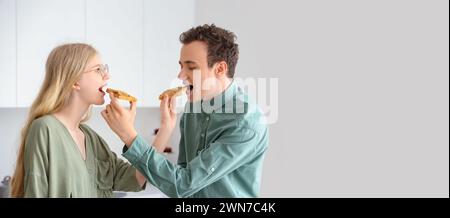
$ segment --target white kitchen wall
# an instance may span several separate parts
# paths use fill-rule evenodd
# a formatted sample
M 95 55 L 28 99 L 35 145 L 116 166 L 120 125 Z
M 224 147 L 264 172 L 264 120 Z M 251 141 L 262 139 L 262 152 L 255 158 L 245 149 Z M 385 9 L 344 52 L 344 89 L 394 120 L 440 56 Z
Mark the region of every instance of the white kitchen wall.
M 196 24 L 213 23 L 236 32 L 240 48 L 240 56 L 236 76 L 247 78 L 269 78 L 274 77 L 279 79 L 278 110 L 278 121 L 270 125 L 270 144 L 264 166 L 261 193 L 261 197 L 437 197 L 448 197 L 449 189 L 449 25 L 449 1 L 393 0 L 370 1 L 350 0 L 301 1 L 293 0 L 196 0 Z
M 94 46 L 101 54 L 103 62 L 109 65 L 111 74 L 110 80 L 107 84 L 111 87 L 115 87 L 126 90 L 126 92 L 131 93 L 139 99 L 139 105 L 143 107 L 143 52 L 144 38 L 143 33 L 145 28 L 143 19 L 144 15 L 143 4 L 142 0 L 90 0 L 86 2 L 86 26 L 86 42 Z
M 174 87 L 182 83 L 177 78 L 180 68 L 178 64 L 181 45 L 179 38 L 180 34 L 190 28 L 194 25 L 194 11 L 195 7 L 194 0 L 144 0 L 143 10 L 148 12 L 144 14 L 144 26 L 149 27 L 144 29 L 144 39 L 149 39 L 144 41 L 143 54 L 144 73 L 142 82 L 144 90 L 144 105 L 159 106 L 159 100 L 157 96 L 168 87 Z
M 20 131 L 26 118 L 27 114 L 27 110 L 23 108 L 0 108 L 0 136 L 2 140 L 0 147 L 0 179 L 3 179 L 3 177 L 8 175 L 12 175 L 14 166 L 16 161 L 19 141 Z
M 140 99 L 138 107 L 159 107 L 158 95 L 168 88 L 182 83 L 177 79 L 179 54 L 181 45 L 178 39 L 180 33 L 192 27 L 194 23 L 194 0 L 185 0 L 181 1 L 173 0 L 0 0 L 0 70 L 2 78 L 0 82 L 0 107 L 29 107 L 36 96 L 44 77 L 46 59 L 51 50 L 57 46 L 65 43 L 82 42 L 93 45 L 99 52 L 103 62 L 110 66 L 111 78 L 108 84 L 112 87 L 126 91 Z

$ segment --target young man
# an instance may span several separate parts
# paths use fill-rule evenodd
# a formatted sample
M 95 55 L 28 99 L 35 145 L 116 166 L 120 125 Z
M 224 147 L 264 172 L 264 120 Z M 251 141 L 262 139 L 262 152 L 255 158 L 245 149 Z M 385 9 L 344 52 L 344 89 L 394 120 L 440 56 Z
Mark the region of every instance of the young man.
M 203 25 L 191 29 L 181 34 L 180 39 L 182 46 L 179 63 L 181 68 L 178 77 L 191 88 L 186 92 L 189 100 L 180 121 L 181 140 L 179 146 L 179 156 L 177 165 L 173 164 L 157 151 L 166 144 L 176 124 L 175 101 L 166 96 L 161 102 L 160 108 L 161 114 L 161 125 L 152 147 L 148 145 L 133 127 L 136 106 L 133 102 L 129 110 L 121 107 L 112 95 L 111 102 L 102 113 L 109 126 L 121 139 L 125 144 L 123 156 L 145 176 L 149 182 L 170 197 L 257 197 L 259 192 L 263 160 L 265 152 L 268 146 L 268 131 L 263 119 L 263 115 L 257 107 L 248 101 L 246 96 L 233 80 L 239 52 L 234 33 L 212 25 Z

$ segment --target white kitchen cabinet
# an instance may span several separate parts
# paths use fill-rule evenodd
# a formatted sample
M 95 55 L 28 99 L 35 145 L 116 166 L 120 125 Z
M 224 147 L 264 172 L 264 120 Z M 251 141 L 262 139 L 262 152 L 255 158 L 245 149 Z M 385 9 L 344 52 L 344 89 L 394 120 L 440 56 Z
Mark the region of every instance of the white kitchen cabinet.
M 86 7 L 87 11 L 86 13 L 87 17 L 86 28 L 87 42 L 94 46 L 99 52 L 104 63 L 108 64 L 110 68 L 110 79 L 107 85 L 112 88 L 124 90 L 138 98 L 138 106 L 140 106 L 143 98 L 143 48 L 143 0 L 88 0 Z
M 181 83 L 177 78 L 180 68 L 178 63 L 181 45 L 179 38 L 180 34 L 190 28 L 194 25 L 194 0 L 185 0 L 181 1 L 175 0 L 146 0 L 144 3 L 144 93 L 144 106 L 154 106 L 159 107 L 159 102 L 158 97 L 161 92 L 170 87 L 173 87 Z
M 111 77 L 108 83 L 110 87 L 124 90 L 138 98 L 138 107 L 159 107 L 158 95 L 165 89 L 182 83 L 176 78 L 179 71 L 178 61 L 181 44 L 179 40 L 179 35 L 194 25 L 194 0 L 32 0 L 0 0 L 0 74 L 2 78 L 0 82 L 0 107 L 29 107 L 38 93 L 45 76 L 45 62 L 52 49 L 61 44 L 76 42 L 85 42 L 94 46 L 99 52 L 104 62 L 110 66 Z
M 17 0 L 17 106 L 22 107 L 29 107 L 37 95 L 45 75 L 45 62 L 51 50 L 58 45 L 70 42 L 85 42 L 85 24 L 86 20 L 85 11 L 85 1 L 73 0 Z
M 16 24 L 16 0 L 0 0 L 0 78 L 0 107 L 14 107 L 16 104 Z

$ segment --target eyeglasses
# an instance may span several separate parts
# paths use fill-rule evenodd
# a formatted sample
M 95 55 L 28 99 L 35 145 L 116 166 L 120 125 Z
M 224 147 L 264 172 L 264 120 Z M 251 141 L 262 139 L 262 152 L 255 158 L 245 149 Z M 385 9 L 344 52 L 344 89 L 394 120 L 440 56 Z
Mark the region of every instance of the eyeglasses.
M 108 64 L 99 64 L 99 65 L 94 68 L 94 69 L 83 72 L 85 73 L 95 71 L 97 73 L 103 77 L 101 78 L 107 77 L 105 76 L 109 75 L 109 68 Z

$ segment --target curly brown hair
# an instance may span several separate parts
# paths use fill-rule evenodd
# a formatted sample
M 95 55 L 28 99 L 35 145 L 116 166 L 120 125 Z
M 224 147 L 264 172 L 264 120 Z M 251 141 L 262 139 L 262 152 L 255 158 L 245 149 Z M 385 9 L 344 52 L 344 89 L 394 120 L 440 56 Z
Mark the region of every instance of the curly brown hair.
M 219 27 L 217 27 L 213 24 L 209 25 L 205 24 L 190 29 L 187 31 L 182 33 L 179 38 L 180 42 L 184 44 L 188 44 L 194 41 L 201 41 L 207 43 L 207 59 L 208 67 L 210 68 L 216 63 L 220 61 L 225 61 L 228 66 L 228 70 L 227 75 L 230 79 L 234 77 L 235 69 L 237 64 L 239 53 L 238 44 L 235 43 L 236 36 L 234 33 Z

